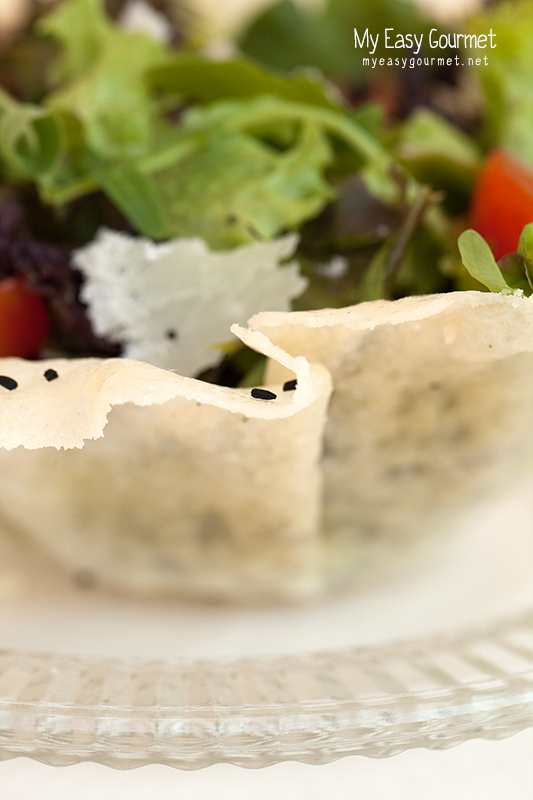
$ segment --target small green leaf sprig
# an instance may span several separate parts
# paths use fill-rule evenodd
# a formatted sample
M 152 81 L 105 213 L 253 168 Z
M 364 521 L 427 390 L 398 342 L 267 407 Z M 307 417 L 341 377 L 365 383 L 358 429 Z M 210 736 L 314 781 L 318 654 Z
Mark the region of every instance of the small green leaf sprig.
M 471 229 L 464 231 L 458 239 L 458 245 L 463 264 L 472 277 L 492 292 L 513 293 L 519 291 L 529 297 L 533 292 L 533 221 L 525 226 L 520 237 L 517 252 L 506 256 L 496 262 L 490 247 L 480 234 Z

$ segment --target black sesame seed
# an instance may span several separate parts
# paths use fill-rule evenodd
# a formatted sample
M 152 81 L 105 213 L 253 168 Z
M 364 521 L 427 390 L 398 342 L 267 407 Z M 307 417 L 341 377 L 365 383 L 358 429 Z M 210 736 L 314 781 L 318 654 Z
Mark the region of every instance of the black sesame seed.
M 178 337 L 178 332 L 174 329 L 168 329 L 165 334 L 166 338 L 170 339 L 171 340 L 176 340 Z
M 50 368 L 44 372 L 44 376 L 47 381 L 52 381 L 58 378 L 59 376 L 57 372 L 54 369 Z
M 272 400 L 276 399 L 277 395 L 269 390 L 259 388 L 255 388 L 251 390 L 251 396 L 257 399 Z
M 8 390 L 12 390 L 17 389 L 18 385 L 17 381 L 12 378 L 5 376 L 0 375 L 0 385 Z
M 292 391 L 296 389 L 297 385 L 297 379 L 287 380 L 283 385 L 283 391 Z

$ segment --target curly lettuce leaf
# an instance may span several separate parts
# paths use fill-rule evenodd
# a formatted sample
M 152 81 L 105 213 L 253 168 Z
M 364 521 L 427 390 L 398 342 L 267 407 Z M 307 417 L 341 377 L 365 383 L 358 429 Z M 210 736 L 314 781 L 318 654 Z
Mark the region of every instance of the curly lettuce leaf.
M 65 81 L 71 82 L 81 78 L 98 60 L 101 54 L 113 39 L 115 35 L 115 28 L 103 11 L 101 0 L 72 0 L 62 3 L 38 22 L 37 30 L 44 35 L 53 38 L 62 48 L 56 57 L 52 73 L 52 79 L 56 84 Z
M 166 220 L 160 238 L 200 235 L 213 247 L 229 247 L 259 238 L 270 238 L 285 230 L 295 228 L 318 213 L 334 195 L 334 189 L 326 178 L 327 169 L 335 162 L 334 140 L 339 140 L 359 154 L 364 162 L 372 164 L 382 183 L 396 192 L 398 188 L 386 171 L 391 158 L 375 140 L 343 114 L 328 109 L 266 96 L 260 96 L 250 101 L 218 102 L 208 106 L 191 109 L 184 117 L 172 140 L 167 140 L 165 148 L 134 164 L 114 168 L 111 184 L 108 175 L 101 177 L 101 184 L 129 219 L 133 217 L 132 204 L 137 201 L 131 193 L 113 190 L 112 182 L 123 181 L 124 172 L 148 175 L 152 185 L 154 202 L 163 210 Z M 142 234 L 154 236 L 154 231 L 139 227 Z
M 101 188 L 140 233 L 157 240 L 185 236 L 201 236 L 213 247 L 226 248 L 257 239 L 266 239 L 298 227 L 319 212 L 334 195 L 330 172 L 343 172 L 343 153 L 355 153 L 358 166 L 370 162 L 382 186 L 397 191 L 386 172 L 391 158 L 370 134 L 350 120 L 323 80 L 302 73 L 288 76 L 272 72 L 242 58 L 220 63 L 189 55 L 171 59 L 169 49 L 147 37 L 118 29 L 105 15 L 102 0 L 68 0 L 47 16 L 41 30 L 58 40 L 62 48 L 56 68 L 62 83 L 45 99 L 46 107 L 62 121 L 68 143 L 59 167 L 37 181 L 44 200 L 58 206 Z
M 201 236 L 213 247 L 222 249 L 257 239 L 270 239 L 283 230 L 295 227 L 318 212 L 334 193 L 321 174 L 333 157 L 326 137 L 319 127 L 310 123 L 305 124 L 292 146 L 281 152 L 245 131 L 226 132 L 206 131 L 204 139 L 189 156 L 148 177 L 139 172 L 133 165 L 121 165 L 102 177 L 101 184 L 114 201 L 142 233 L 157 240 L 179 236 Z
M 211 247 L 228 248 L 258 239 L 267 239 L 298 227 L 318 214 L 334 196 L 336 178 L 361 170 L 370 192 L 391 203 L 401 202 L 410 179 L 398 182 L 391 173 L 393 158 L 387 147 L 348 114 L 329 93 L 326 84 L 303 74 L 283 76 L 240 58 L 220 65 L 192 55 L 171 60 L 169 48 L 145 36 L 120 30 L 104 15 L 103 0 L 67 0 L 47 17 L 43 29 L 63 45 L 58 64 L 62 82 L 45 100 L 46 111 L 60 121 L 67 141 L 59 164 L 45 174 L 34 176 L 44 201 L 58 206 L 102 189 L 139 233 L 157 240 L 200 235 Z M 86 31 L 77 30 L 85 21 Z
M 36 105 L 19 103 L 0 89 L 0 163 L 3 162 L 15 178 L 29 178 L 47 173 L 56 165 L 63 150 L 63 129 L 57 116 L 45 109 Z
M 150 37 L 140 33 L 126 31 L 112 24 L 105 14 L 100 0 L 72 0 L 62 4 L 40 24 L 42 32 L 57 39 L 62 47 L 55 68 L 55 77 L 60 80 L 59 87 L 47 97 L 46 104 L 51 110 L 74 116 L 82 125 L 87 148 L 99 159 L 121 158 L 141 155 L 149 150 L 157 107 L 150 93 L 145 77 L 148 69 L 165 61 L 168 56 L 164 47 Z

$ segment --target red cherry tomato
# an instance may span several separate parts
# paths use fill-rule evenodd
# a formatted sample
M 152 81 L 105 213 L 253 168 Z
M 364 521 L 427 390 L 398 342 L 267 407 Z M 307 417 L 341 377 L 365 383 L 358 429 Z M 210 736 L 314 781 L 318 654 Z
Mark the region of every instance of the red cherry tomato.
M 37 356 L 48 335 L 49 329 L 49 314 L 45 303 L 41 295 L 27 288 L 25 277 L 9 277 L 0 281 L 0 357 L 16 356 L 24 358 L 32 358 Z
M 495 150 L 488 158 L 480 174 L 474 193 L 471 214 L 471 226 L 483 236 L 490 245 L 496 260 L 508 254 L 516 252 L 520 235 L 524 226 L 533 221 L 533 172 L 523 163 L 503 150 Z

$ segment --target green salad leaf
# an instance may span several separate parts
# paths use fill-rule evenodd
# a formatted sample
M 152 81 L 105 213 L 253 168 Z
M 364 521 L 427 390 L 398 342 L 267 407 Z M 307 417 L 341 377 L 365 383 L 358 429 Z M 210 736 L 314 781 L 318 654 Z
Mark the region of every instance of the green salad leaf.
M 328 76 L 349 76 L 356 79 L 362 77 L 363 73 L 362 65 L 354 56 L 352 35 L 342 27 L 335 18 L 316 9 L 305 9 L 290 0 L 282 0 L 265 9 L 241 35 L 239 43 L 241 50 L 272 68 L 289 71 L 303 65 L 315 67 Z
M 252 98 L 262 95 L 272 95 L 286 100 L 321 106 L 338 110 L 341 106 L 331 87 L 319 73 L 301 69 L 295 71 L 289 75 L 284 75 L 272 70 L 268 70 L 251 60 L 242 57 L 223 61 L 210 61 L 199 55 L 183 54 L 165 64 L 150 70 L 148 77 L 151 87 L 159 92 L 173 94 L 188 102 L 199 104 L 210 103 L 221 100 Z
M 532 274 L 531 267 L 528 261 L 530 253 L 533 223 L 525 228 L 520 241 L 521 247 L 526 254 L 519 253 L 508 255 L 496 262 L 490 247 L 480 234 L 471 229 L 464 231 L 458 239 L 458 245 L 463 264 L 473 278 L 493 292 L 509 293 L 519 289 L 527 295 L 532 294 Z
M 126 31 L 112 24 L 105 15 L 100 0 L 72 0 L 61 5 L 41 22 L 41 31 L 57 39 L 62 48 L 55 66 L 56 77 L 62 78 L 59 87 L 46 98 L 46 105 L 54 111 L 75 116 L 82 126 L 87 148 L 101 160 L 141 155 L 149 150 L 156 106 L 150 95 L 145 76 L 148 69 L 164 61 L 167 57 L 164 47 L 150 37 L 140 33 Z
M 533 291 L 533 222 L 525 226 L 521 235 L 516 253 L 505 257 L 498 262 L 506 278 L 507 282 L 515 288 L 521 289 L 526 295 L 530 295 Z
M 142 155 L 149 151 L 156 109 L 144 80 L 144 75 L 148 67 L 164 58 L 159 45 L 141 34 L 130 34 L 117 38 L 109 48 L 105 48 L 98 60 L 83 77 L 62 87 L 47 98 L 48 107 L 61 113 L 73 113 L 82 124 L 88 148 L 98 157 L 108 159 Z
M 140 231 L 155 238 L 200 235 L 213 247 L 229 247 L 259 238 L 271 238 L 284 230 L 294 228 L 317 214 L 334 194 L 333 186 L 325 179 L 325 170 L 335 159 L 331 136 L 338 136 L 367 160 L 383 165 L 390 159 L 371 138 L 343 115 L 324 108 L 285 101 L 277 97 L 259 96 L 250 101 L 223 101 L 191 109 L 183 118 L 180 125 L 160 150 L 137 162 L 113 168 L 110 184 L 109 174 L 95 173 L 94 178 L 111 196 L 128 218 L 134 218 Z M 130 182 L 134 171 L 151 182 L 151 191 L 144 192 L 144 201 L 151 202 L 150 220 L 159 222 L 149 228 L 133 206 L 138 204 L 135 195 L 120 188 Z M 290 139 L 281 146 L 279 140 L 287 138 L 287 131 Z M 162 212 L 164 220 L 156 237 Z
M 363 37 L 366 27 L 374 33 L 381 32 L 378 45 L 373 55 L 378 58 L 391 56 L 391 50 L 385 48 L 385 28 L 393 28 L 395 33 L 424 35 L 424 42 L 428 41 L 429 27 L 437 27 L 435 22 L 430 23 L 423 12 L 415 4 L 401 0 L 373 0 L 369 2 L 354 2 L 350 0 L 331 0 L 305 9 L 291 0 L 282 0 L 260 13 L 240 36 L 239 45 L 244 52 L 271 67 L 284 70 L 290 70 L 302 65 L 315 67 L 329 77 L 345 80 L 360 80 L 369 74 L 361 59 L 369 53 L 354 49 L 354 27 Z
M 531 0 L 514 0 L 500 3 L 473 18 L 469 25 L 470 33 L 485 33 L 490 29 L 494 31 L 496 47 L 488 53 L 487 64 L 479 68 L 478 75 L 483 87 L 486 101 L 484 138 L 488 145 L 500 144 L 533 166 L 533 17 Z
M 309 122 L 303 124 L 292 146 L 280 152 L 244 131 L 229 132 L 225 135 L 207 131 L 204 145 L 180 165 L 154 176 L 153 181 L 167 209 L 168 229 L 172 236 L 201 235 L 212 247 L 224 248 L 249 241 L 272 238 L 283 230 L 297 227 L 301 222 L 315 215 L 333 194 L 332 188 L 322 177 L 323 168 L 331 161 L 332 153 L 327 138 L 316 124 Z
M 529 282 L 532 283 L 533 279 L 533 221 L 524 227 L 519 240 L 518 249 L 518 253 L 523 257 Z
M 511 288 L 505 280 L 488 244 L 481 235 L 472 229 L 468 229 L 461 234 L 458 239 L 458 245 L 462 261 L 470 275 L 493 292 L 509 292 Z
M 123 30 L 106 17 L 102 0 L 69 0 L 52 11 L 40 24 L 40 30 L 61 46 L 54 67 L 55 88 L 43 99 L 42 107 L 3 115 L 6 131 L 3 157 L 13 165 L 21 150 L 7 126 L 23 132 L 26 141 L 42 129 L 48 167 L 18 164 L 20 173 L 36 182 L 44 202 L 59 206 L 101 189 L 139 232 L 156 240 L 185 236 L 202 236 L 211 247 L 226 248 L 258 239 L 267 239 L 296 228 L 319 213 L 336 194 L 335 178 L 365 167 L 365 178 L 372 191 L 395 202 L 399 197 L 398 185 L 389 172 L 393 159 L 386 147 L 347 113 L 324 79 L 302 73 L 285 75 L 267 69 L 245 58 L 216 63 L 197 55 L 172 56 L 170 49 L 144 35 Z M 63 142 L 53 138 L 55 130 L 63 132 Z
M 463 212 L 467 210 L 473 187 L 481 161 L 481 153 L 472 139 L 429 109 L 418 109 L 400 126 L 398 143 L 396 149 L 399 159 L 420 182 L 431 186 L 446 193 L 444 200 L 447 209 L 452 213 Z
M 122 210 L 137 230 L 155 240 L 166 238 L 166 233 L 168 229 L 168 215 L 162 197 L 158 192 L 152 180 L 137 169 L 135 164 L 126 162 L 104 172 L 98 176 L 99 185 L 120 210 Z
M 0 157 L 15 178 L 22 179 L 41 175 L 49 171 L 56 165 L 63 148 L 63 131 L 59 120 L 54 114 L 43 108 L 32 104 L 19 103 L 0 89 Z
M 62 3 L 38 22 L 37 28 L 43 35 L 51 37 L 62 47 L 56 56 L 51 76 L 54 83 L 65 81 L 71 82 L 83 78 L 86 72 L 92 68 L 111 41 L 115 39 L 117 33 L 109 18 L 104 14 L 100 0 L 72 0 Z

